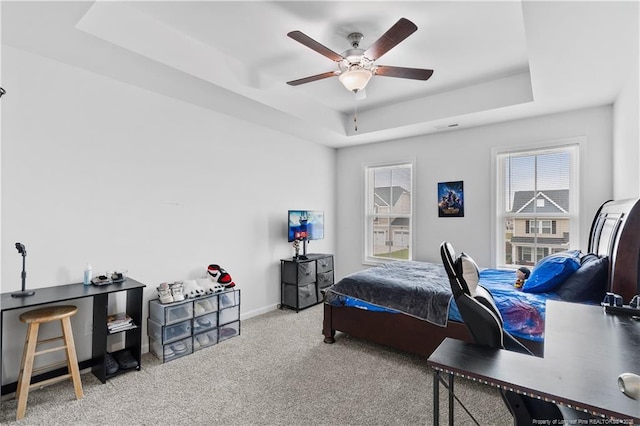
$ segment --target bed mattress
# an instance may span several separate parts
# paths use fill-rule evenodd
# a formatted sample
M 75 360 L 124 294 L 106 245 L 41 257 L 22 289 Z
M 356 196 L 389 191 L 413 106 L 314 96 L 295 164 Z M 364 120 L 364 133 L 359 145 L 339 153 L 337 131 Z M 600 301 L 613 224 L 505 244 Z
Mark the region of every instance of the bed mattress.
M 449 320 L 463 322 L 452 295 L 448 279 L 441 264 L 422 262 L 393 262 L 388 264 L 349 275 L 335 285 L 329 288 L 326 294 L 326 302 L 336 306 L 346 306 L 375 311 L 381 311 L 407 314 L 444 327 Z M 526 293 L 514 288 L 515 271 L 503 269 L 485 269 L 480 271 L 480 284 L 491 292 L 503 318 L 505 330 L 514 336 L 538 342 L 544 340 L 544 324 L 546 299 L 561 300 L 555 293 Z

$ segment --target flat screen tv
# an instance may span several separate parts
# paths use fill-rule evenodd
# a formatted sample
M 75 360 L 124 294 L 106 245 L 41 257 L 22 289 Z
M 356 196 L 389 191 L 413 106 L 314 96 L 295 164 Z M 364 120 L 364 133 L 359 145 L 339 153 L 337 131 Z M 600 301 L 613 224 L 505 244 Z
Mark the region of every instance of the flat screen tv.
M 309 241 L 310 240 L 319 240 L 324 238 L 324 211 L 296 210 L 288 210 L 288 241 L 292 242 L 295 240 Z

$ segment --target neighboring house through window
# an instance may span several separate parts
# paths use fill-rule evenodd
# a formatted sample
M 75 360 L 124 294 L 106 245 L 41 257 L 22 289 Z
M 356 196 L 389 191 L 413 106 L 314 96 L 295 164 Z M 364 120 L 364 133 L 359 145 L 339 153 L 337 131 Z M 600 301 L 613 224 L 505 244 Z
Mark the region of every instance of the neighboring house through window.
M 545 256 L 570 249 L 577 245 L 578 211 L 578 181 L 577 177 L 578 143 L 551 148 L 512 152 L 499 152 L 496 157 L 497 163 L 497 266 L 514 266 L 521 265 L 532 266 Z
M 401 164 L 370 166 L 365 168 L 366 203 L 365 210 L 365 262 L 383 262 L 393 260 L 412 260 L 412 254 L 412 171 L 413 167 L 411 163 L 403 163 Z

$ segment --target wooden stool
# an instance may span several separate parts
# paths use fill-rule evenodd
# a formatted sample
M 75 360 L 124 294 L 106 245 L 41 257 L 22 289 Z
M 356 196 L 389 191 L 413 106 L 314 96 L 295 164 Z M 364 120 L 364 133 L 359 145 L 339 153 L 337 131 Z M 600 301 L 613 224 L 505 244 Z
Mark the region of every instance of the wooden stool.
M 79 310 L 74 306 L 52 306 L 26 312 L 20 315 L 20 321 L 28 324 L 24 350 L 17 385 L 16 398 L 18 402 L 16 420 L 22 419 L 25 415 L 29 389 L 36 387 L 40 387 L 71 378 L 75 389 L 76 398 L 80 400 L 83 396 L 82 386 L 70 319 Z M 44 366 L 34 370 L 33 366 L 35 356 L 53 352 L 63 349 L 66 353 L 66 362 Z M 62 327 L 62 336 L 37 341 L 39 327 L 41 323 L 51 322 L 59 319 Z M 51 378 L 31 385 L 31 377 L 35 372 L 56 367 L 61 367 L 67 365 L 68 373 L 64 375 Z M 36 353 L 36 345 L 43 343 L 49 343 L 57 340 L 63 340 L 65 345 L 42 350 Z

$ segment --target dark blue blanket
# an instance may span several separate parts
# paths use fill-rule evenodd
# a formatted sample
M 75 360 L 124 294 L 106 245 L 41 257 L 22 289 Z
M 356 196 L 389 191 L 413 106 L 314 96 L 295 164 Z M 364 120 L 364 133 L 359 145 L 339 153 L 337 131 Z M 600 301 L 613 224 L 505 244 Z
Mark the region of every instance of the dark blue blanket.
M 327 293 L 327 303 L 335 303 L 337 298 L 344 302 L 344 296 L 355 298 L 381 308 L 381 310 L 390 309 L 423 319 L 439 326 L 446 326 L 450 300 L 452 295 L 448 278 L 442 264 L 408 261 L 398 261 L 350 274 L 331 287 Z

